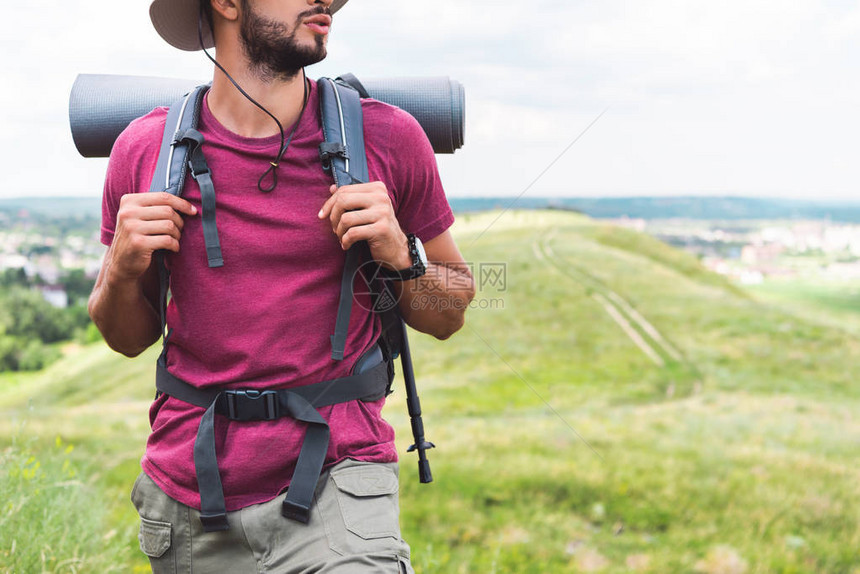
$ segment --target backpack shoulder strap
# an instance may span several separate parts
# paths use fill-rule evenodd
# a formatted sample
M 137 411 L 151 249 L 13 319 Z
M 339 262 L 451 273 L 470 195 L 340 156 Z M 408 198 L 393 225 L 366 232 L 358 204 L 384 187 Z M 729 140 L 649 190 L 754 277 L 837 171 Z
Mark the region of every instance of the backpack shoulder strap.
M 331 170 L 337 186 L 368 181 L 368 176 L 359 93 L 356 89 L 340 81 L 323 78 L 318 84 L 320 90 L 322 119 L 325 142 L 320 145 L 320 155 L 324 168 Z M 373 309 L 380 315 L 382 326 L 381 341 L 390 357 L 400 356 L 402 366 L 411 425 L 415 442 L 407 451 L 417 451 L 419 459 L 419 478 L 421 483 L 429 483 L 433 480 L 426 451 L 436 446 L 425 438 L 420 402 L 418 397 L 406 328 L 397 306 L 397 302 L 386 281 L 373 277 L 367 282 L 373 295 Z M 369 250 L 365 242 L 361 242 L 348 249 L 342 282 L 335 333 L 332 337 L 333 359 L 342 358 L 353 295 L 353 280 L 362 252 L 370 260 Z M 352 80 L 361 85 L 353 75 Z
M 166 192 L 181 198 L 188 169 L 200 185 L 203 211 L 203 227 L 209 267 L 220 267 L 223 263 L 215 220 L 215 204 L 214 187 L 202 149 L 203 137 L 197 130 L 203 98 L 210 85 L 200 85 L 170 106 L 165 123 L 161 144 L 149 192 Z M 166 321 L 166 310 L 169 287 L 169 273 L 164 261 L 164 253 L 156 252 L 155 257 L 159 278 L 159 307 L 164 353 L 168 336 Z
M 317 85 L 320 93 L 320 109 L 324 139 L 319 148 L 323 168 L 331 172 L 336 186 L 367 182 L 369 177 L 365 153 L 362 112 L 359 94 L 352 88 L 338 81 L 327 78 L 320 78 Z M 333 360 L 343 360 L 349 322 L 353 299 L 353 283 L 360 264 L 361 251 L 367 247 L 361 241 L 362 245 L 354 244 L 347 252 L 341 283 L 335 330 L 331 337 L 332 352 L 331 356 Z
M 150 187 L 150 192 L 158 192 L 165 191 L 174 195 L 181 196 L 187 169 L 190 141 L 182 141 L 182 135 L 189 129 L 197 129 L 203 96 L 208 89 L 209 85 L 202 85 L 187 94 L 170 106 L 166 120 L 161 145 L 155 170 Z
M 318 82 L 323 131 L 325 141 L 320 146 L 320 156 L 324 168 L 331 171 L 336 185 L 341 186 L 356 183 L 366 183 L 369 177 L 366 159 L 362 112 L 359 92 L 339 79 L 321 78 Z
M 365 149 L 362 109 L 360 99 L 362 93 L 352 84 L 359 82 L 353 75 L 340 79 L 321 78 L 318 82 L 324 141 L 320 146 L 320 156 L 324 169 L 330 170 L 337 186 L 367 182 L 369 178 Z M 363 254 L 369 262 L 370 256 L 365 242 L 359 242 L 347 251 L 339 301 L 335 332 L 331 337 L 333 359 L 342 361 L 353 297 L 353 282 Z M 400 351 L 403 332 L 402 322 L 397 310 L 396 299 L 386 283 L 375 278 L 367 278 L 372 293 L 374 311 L 379 313 L 382 321 L 383 339 L 391 356 L 396 357 Z
M 337 80 L 348 85 L 355 89 L 359 94 L 361 98 L 369 98 L 371 97 L 368 92 L 364 86 L 356 76 L 351 73 L 347 73 L 339 76 Z
M 167 116 L 160 150 L 150 188 L 151 192 L 166 192 L 181 197 L 186 177 L 190 167 L 190 174 L 199 184 L 201 193 L 202 213 L 202 220 L 207 257 L 209 267 L 219 267 L 224 264 L 215 220 L 216 208 L 214 187 L 209 168 L 202 151 L 203 137 L 197 129 L 203 98 L 209 88 L 209 84 L 199 86 L 171 106 Z

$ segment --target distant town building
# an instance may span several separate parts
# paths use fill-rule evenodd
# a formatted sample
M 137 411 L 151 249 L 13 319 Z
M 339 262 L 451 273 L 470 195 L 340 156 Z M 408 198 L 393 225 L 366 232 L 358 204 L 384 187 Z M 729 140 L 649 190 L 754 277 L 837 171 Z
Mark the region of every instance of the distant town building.
M 764 279 L 764 275 L 761 271 L 755 270 L 745 270 L 740 273 L 739 278 L 740 283 L 744 285 L 758 285 L 763 283 Z
M 608 222 L 617 226 L 635 230 L 639 232 L 644 232 L 647 226 L 646 220 L 641 218 L 630 218 L 624 215 L 623 217 L 614 219 L 607 219 Z
M 837 280 L 849 280 L 853 281 L 860 280 L 860 263 L 856 262 L 850 263 L 833 263 L 827 266 L 824 271 L 824 274 L 827 278 Z
M 742 248 L 740 258 L 742 263 L 749 266 L 757 266 L 774 262 L 785 250 L 785 245 L 777 243 L 768 243 L 763 245 L 747 245 Z
M 38 288 L 44 298 L 48 303 L 57 308 L 67 308 L 69 302 L 67 293 L 61 286 L 44 286 Z
M 13 269 L 18 269 L 27 268 L 29 261 L 25 256 L 17 253 L 0 253 L 0 270 Z

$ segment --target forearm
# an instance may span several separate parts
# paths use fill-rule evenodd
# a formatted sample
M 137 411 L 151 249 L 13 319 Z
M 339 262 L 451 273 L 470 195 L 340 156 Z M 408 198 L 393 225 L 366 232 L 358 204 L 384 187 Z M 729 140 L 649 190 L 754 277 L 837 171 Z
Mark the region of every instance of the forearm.
M 161 333 L 160 314 L 156 307 L 160 305 L 158 276 L 154 263 L 154 253 L 161 251 L 179 252 L 179 242 L 184 224 L 183 217 L 195 216 L 198 210 L 187 201 L 171 194 L 163 193 L 128 193 L 122 196 L 116 218 L 115 232 L 89 301 L 88 308 L 91 317 L 111 348 L 128 356 L 136 356 L 157 341 Z
M 423 276 L 413 280 L 402 282 L 392 282 L 401 314 L 408 325 L 419 331 L 430 334 L 439 339 L 447 339 L 463 326 L 465 319 L 465 312 L 475 294 L 474 280 L 467 266 L 463 264 L 445 264 L 430 262 L 427 272 Z
M 463 327 L 465 312 L 475 293 L 473 278 L 449 232 L 445 230 L 428 241 L 424 247 L 429 264 L 424 276 L 403 282 L 395 281 L 390 282 L 402 316 L 409 326 L 444 340 Z M 406 235 L 397 219 L 386 188 L 382 181 L 340 187 L 332 186 L 330 190 L 331 195 L 318 213 L 318 218 L 330 220 L 333 233 L 337 236 L 343 249 L 348 249 L 358 241 L 367 241 L 371 256 L 375 261 L 389 270 L 397 271 L 410 268 L 414 263 Z
M 99 275 L 88 303 L 89 314 L 111 348 L 129 357 L 137 356 L 155 342 L 160 337 L 160 322 L 159 315 L 146 294 L 146 284 L 149 279 L 148 273 L 136 278 L 132 277 L 123 277 L 113 271 L 110 262 L 110 258 L 106 256 L 104 265 Z

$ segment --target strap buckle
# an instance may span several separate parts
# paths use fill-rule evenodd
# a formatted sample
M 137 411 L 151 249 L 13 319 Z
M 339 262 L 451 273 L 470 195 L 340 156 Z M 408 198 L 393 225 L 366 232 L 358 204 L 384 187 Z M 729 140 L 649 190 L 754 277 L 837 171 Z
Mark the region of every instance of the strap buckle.
M 187 161 L 192 176 L 196 181 L 199 177 L 210 173 L 208 165 L 202 152 L 202 146 L 205 140 L 202 134 L 197 130 L 193 128 L 189 128 L 183 132 L 177 132 L 171 145 L 175 146 L 184 144 L 188 146 Z
M 309 514 L 310 510 L 309 506 L 304 505 L 297 502 L 284 499 L 282 507 L 282 515 L 287 518 L 306 524 L 309 522 Z
M 203 526 L 205 532 L 225 531 L 229 529 L 227 517 L 225 513 L 207 514 L 200 512 L 200 520 Z
M 264 391 L 250 390 L 228 390 L 223 392 L 226 398 L 228 418 L 237 421 L 276 420 L 279 416 L 277 393 L 271 390 Z

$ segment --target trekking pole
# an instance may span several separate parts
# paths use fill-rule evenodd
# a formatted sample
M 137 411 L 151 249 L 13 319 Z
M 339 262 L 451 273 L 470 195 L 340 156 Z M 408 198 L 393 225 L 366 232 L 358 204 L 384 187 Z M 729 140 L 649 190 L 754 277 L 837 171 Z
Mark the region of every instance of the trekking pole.
M 417 450 L 419 459 L 418 463 L 419 469 L 419 479 L 421 483 L 430 483 L 433 479 L 426 453 L 428 449 L 436 447 L 433 443 L 426 440 L 424 434 L 424 428 L 419 397 L 418 397 L 405 323 L 400 318 L 401 326 L 401 360 L 406 390 L 406 398 L 413 436 L 415 442 L 407 449 L 407 453 Z

